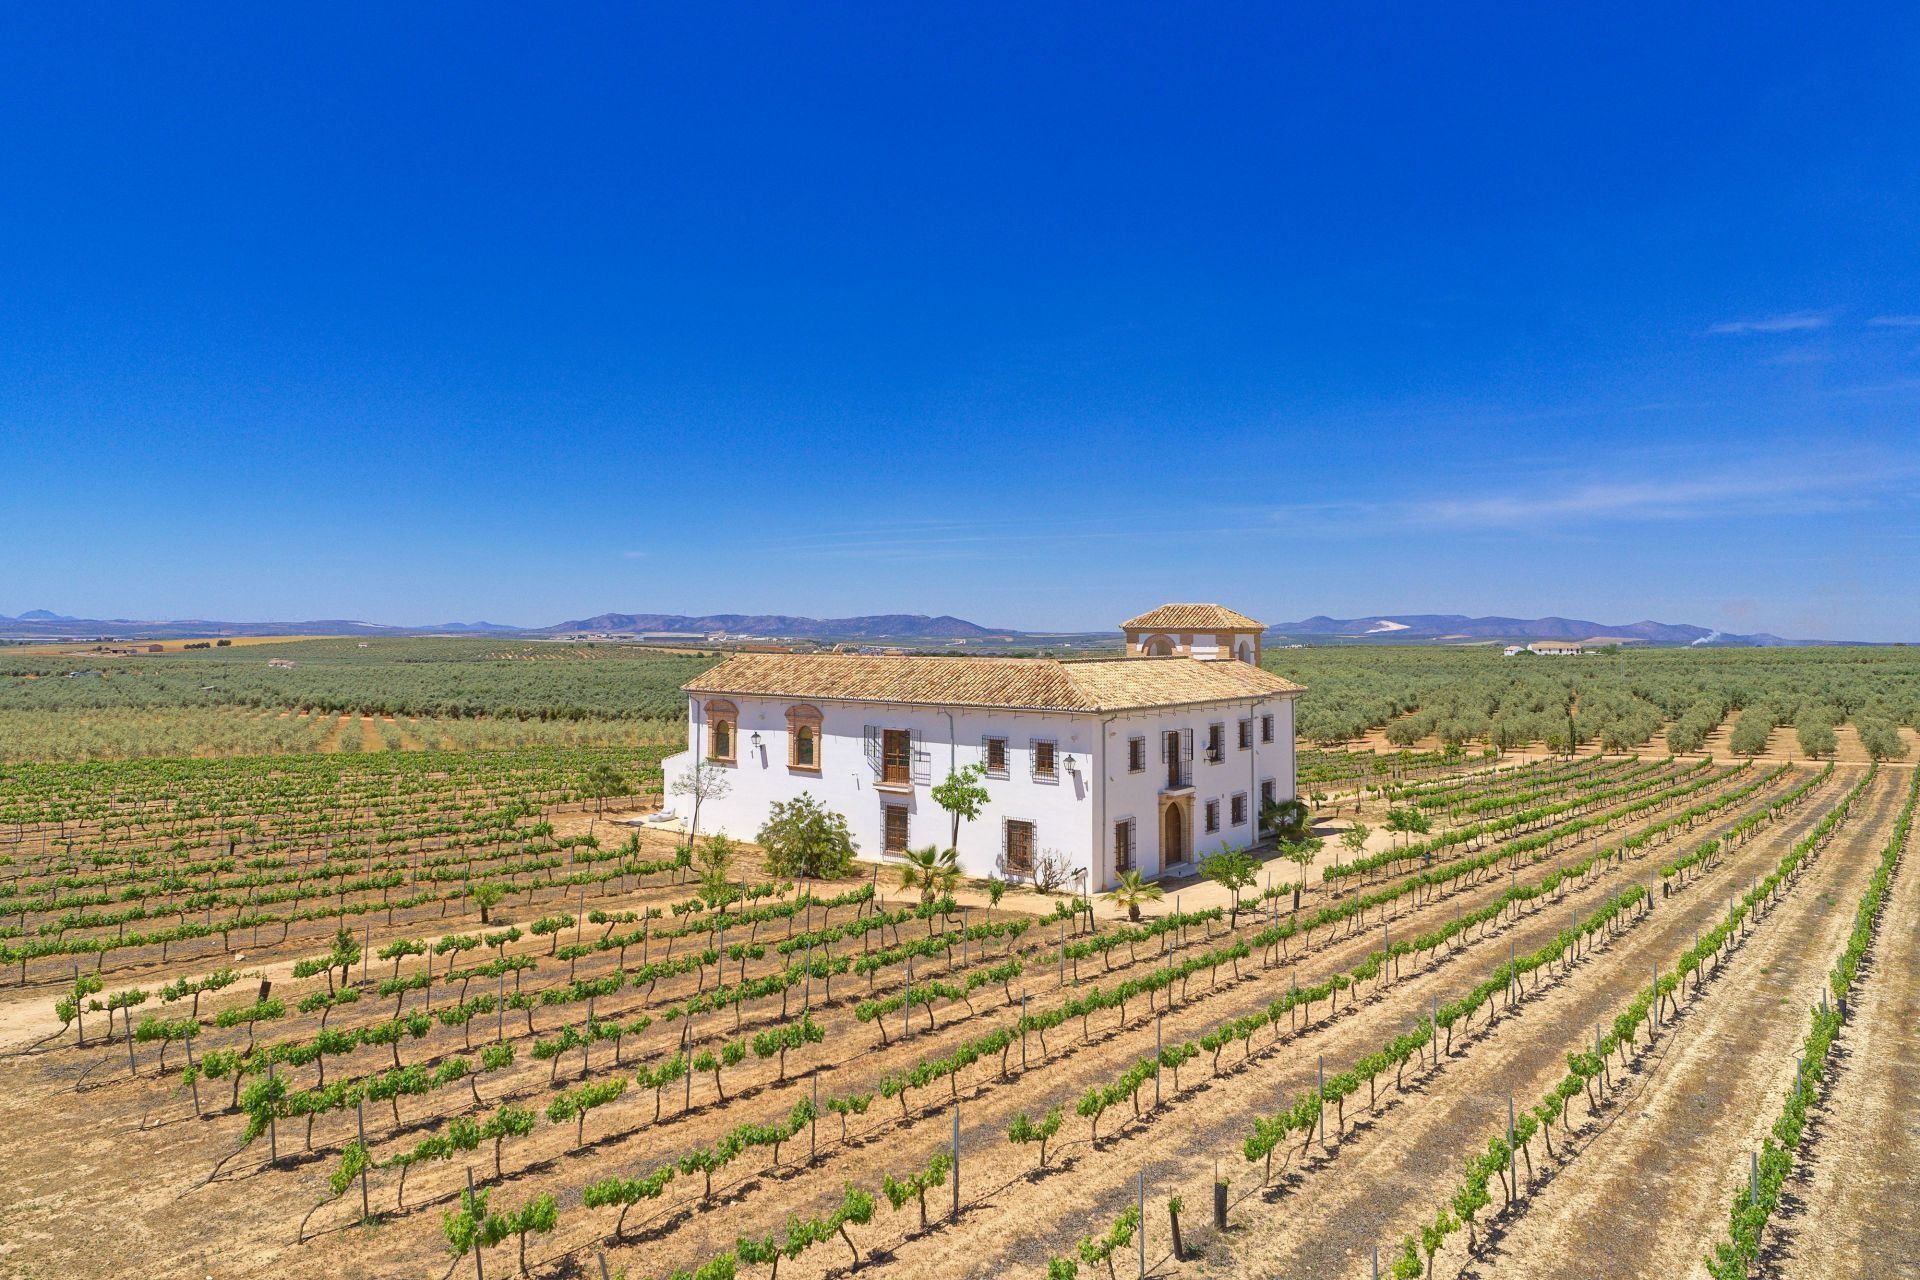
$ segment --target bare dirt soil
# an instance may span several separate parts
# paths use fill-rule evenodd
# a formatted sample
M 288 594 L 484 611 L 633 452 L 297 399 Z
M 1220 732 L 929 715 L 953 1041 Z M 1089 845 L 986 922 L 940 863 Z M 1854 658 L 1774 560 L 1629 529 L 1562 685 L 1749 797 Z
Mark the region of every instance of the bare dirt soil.
M 1786 1046 L 1798 1044 L 1828 972 L 1842 945 L 1906 789 L 1892 776 L 1883 775 L 1857 815 L 1748 943 L 1737 950 L 1707 997 L 1685 1004 L 1661 1043 L 1639 1062 L 1636 1079 L 1564 1172 L 1538 1191 L 1523 1213 L 1464 1274 L 1482 1276 L 1706 1276 L 1704 1257 L 1727 1230 L 1728 1206 L 1749 1175 L 1746 1153 L 1756 1150 L 1776 1116 L 1795 1067 Z
M 1920 1175 L 1920 977 L 1920 866 L 1910 848 L 1894 874 L 1878 932 L 1863 970 L 1861 994 L 1832 1050 L 1825 1093 L 1809 1122 L 1806 1140 L 1762 1253 L 1761 1275 L 1821 1280 L 1920 1274 L 1920 1203 L 1914 1194 Z
M 913 1201 L 851 1229 L 865 1276 L 1031 1276 L 1118 1217 L 1147 1176 L 1149 1261 L 1155 1275 L 1365 1276 L 1369 1248 L 1393 1243 L 1446 1200 L 1464 1158 L 1503 1122 L 1508 1094 L 1529 1102 L 1564 1070 L 1565 1054 L 1723 912 L 1726 897 L 1767 871 L 1863 774 L 1843 766 L 1799 806 L 1760 828 L 1651 909 L 1626 919 L 1567 968 L 1538 973 L 1513 1004 L 1476 1017 L 1445 1053 L 1353 1099 L 1311 1151 L 1279 1159 L 1271 1186 L 1238 1152 L 1253 1120 L 1371 1051 L 1520 952 L 1539 948 L 1626 886 L 1651 884 L 1658 863 L 1770 805 L 1808 770 L 1433 950 L 1280 1028 L 1190 1062 L 1103 1117 L 1095 1139 L 1075 1100 L 1154 1052 L 1361 963 L 1382 941 L 1436 928 L 1661 819 L 1658 809 L 1568 839 L 1512 870 L 1489 871 L 1291 943 L 1285 964 L 1251 958 L 1196 973 L 1170 1007 L 1146 998 L 1029 1036 L 1002 1076 L 996 1055 L 897 1099 L 878 1097 L 845 1127 L 831 1114 L 771 1156 L 754 1149 L 712 1179 L 682 1173 L 660 1199 L 635 1205 L 616 1241 L 613 1209 L 584 1209 L 581 1189 L 606 1175 L 638 1176 L 719 1141 L 743 1124 L 772 1125 L 804 1098 L 856 1095 L 1018 1017 L 1000 982 L 914 1013 L 911 1039 L 854 1016 L 869 981 L 850 972 L 809 993 L 826 1041 L 792 1051 L 783 1067 L 756 1058 L 663 1091 L 637 1086 L 587 1119 L 582 1144 L 569 1120 L 506 1142 L 497 1180 L 489 1147 L 411 1169 L 400 1204 L 398 1173 L 380 1168 L 369 1179 L 373 1221 L 359 1223 L 358 1187 L 333 1201 L 325 1183 L 356 1126 L 351 1110 L 305 1122 L 283 1118 L 270 1139 L 243 1144 L 227 1081 L 200 1081 L 202 1118 L 175 1071 L 159 1074 L 156 1046 L 100 1042 L 104 1024 L 89 1014 L 87 1048 L 68 1034 L 27 1049 L 56 1026 L 48 981 L 0 988 L 0 1025 L 8 1029 L 0 1117 L 15 1151 L 0 1196 L 0 1276 L 445 1276 L 441 1220 L 471 1171 L 505 1209 L 550 1191 L 561 1206 L 558 1230 L 527 1243 L 533 1275 L 598 1277 L 598 1255 L 635 1278 L 697 1267 L 745 1234 L 782 1233 L 790 1216 L 826 1213 L 848 1183 L 874 1192 L 950 1143 L 958 1098 L 963 1214 L 951 1221 L 945 1188 L 932 1191 L 925 1230 Z M 1726 1152 L 1771 1118 L 1779 1061 L 1724 1064 L 1730 1046 L 1804 1018 L 1804 996 L 1825 968 L 1903 791 L 1883 777 L 1832 842 L 1716 972 L 1561 1169 L 1473 1266 L 1529 1274 L 1683 1274 L 1703 1232 L 1725 1219 Z M 539 1109 L 584 1077 L 577 1049 L 556 1065 L 532 1057 L 533 1040 L 581 1023 L 582 1007 L 565 1005 L 480 1020 L 470 1030 L 441 1026 L 397 1049 L 402 1062 L 432 1067 L 503 1036 L 518 1052 L 509 1068 L 448 1088 L 365 1109 L 370 1149 L 381 1160 L 510 1100 Z M 1009 986 L 1035 1013 L 1230 941 L 1225 922 L 1077 961 L 1078 980 L 1061 985 L 1055 924 L 1030 931 L 1013 949 L 1027 967 Z M 672 1055 L 678 1032 L 665 1010 L 711 984 L 711 972 L 625 988 L 598 1003 L 597 1019 L 655 1017 L 655 1026 L 585 1054 L 584 1078 L 614 1080 Z M 325 985 L 291 978 L 293 959 L 324 949 L 324 921 L 283 944 L 241 947 L 250 978 L 201 1013 L 251 1000 L 255 970 L 291 1000 Z M 510 953 L 536 959 L 525 989 L 538 992 L 615 970 L 613 952 L 556 959 L 551 948 L 602 933 L 592 924 L 511 944 Z M 691 1035 L 701 1048 L 784 1025 L 778 999 L 694 1016 Z M 479 930 L 476 921 L 426 910 L 365 917 L 372 944 Z M 657 878 L 589 890 L 588 909 L 635 910 L 686 902 L 694 886 Z M 1678 1227 L 1670 1245 L 1639 1253 L 1606 1237 L 1622 1198 Z M 1010 954 L 999 940 L 916 961 L 915 981 L 959 979 Z M 540 885 L 496 908 L 495 925 L 578 911 L 577 888 Z M 623 811 L 572 806 L 552 816 L 556 835 L 624 839 Z M 1036 1149 L 1006 1141 L 1010 1121 L 1060 1105 L 1067 1114 L 1042 1170 Z M 838 1237 L 780 1265 L 783 1278 L 846 1273 L 850 1255 Z M 108 992 L 213 968 L 202 953 L 112 974 Z M 372 1077 L 392 1065 L 387 1049 L 367 1047 L 329 1063 L 328 1079 Z M 327 1023 L 346 1030 L 391 1018 L 397 999 L 370 994 Z M 1206 1226 L 1215 1165 L 1233 1180 L 1229 1231 Z M 1169 1257 L 1166 1197 L 1181 1194 L 1190 1259 Z M 1615 1270 L 1559 1271 L 1571 1239 L 1618 1264 Z M 261 1043 L 313 1035 L 316 1017 L 261 1027 Z M 1017 892 L 992 917 L 1042 912 L 1051 902 Z M 1243 913 L 1233 933 L 1244 939 L 1275 918 L 1274 905 Z M 244 1044 L 244 1031 L 206 1029 L 196 1052 Z M 486 1254 L 489 1275 L 515 1270 L 512 1241 Z M 1757 765 L 1685 801 L 1705 800 L 1759 777 Z M 1181 890 L 1187 911 L 1225 899 L 1210 886 Z M 675 837 L 644 831 L 641 857 L 660 856 Z M 882 942 L 959 924 L 906 923 Z M 433 1008 L 452 1005 L 460 985 L 435 982 Z M 876 974 L 876 994 L 899 992 L 904 972 Z M 788 924 L 756 926 L 758 942 L 778 941 Z M 1669 1150 L 1648 1138 L 1660 1128 L 1681 1136 Z M 990 916 L 970 890 L 968 921 Z M 418 991 L 397 998 L 407 1012 L 424 1007 Z M 748 974 L 773 972 L 772 950 Z M 287 1067 L 306 1088 L 313 1067 Z M 1330 900 L 1316 881 L 1309 910 Z M 886 907 L 903 903 L 887 876 Z M 371 982 L 394 971 L 374 958 Z M 762 874 L 750 849 L 741 871 Z

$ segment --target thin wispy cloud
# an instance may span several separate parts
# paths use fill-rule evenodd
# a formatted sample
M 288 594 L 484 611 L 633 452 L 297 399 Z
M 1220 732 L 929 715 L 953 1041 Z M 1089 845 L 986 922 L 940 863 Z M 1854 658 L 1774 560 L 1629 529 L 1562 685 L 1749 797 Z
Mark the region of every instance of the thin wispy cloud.
M 640 559 L 647 558 L 649 554 L 646 550 L 625 550 L 620 553 L 621 557 L 627 559 Z
M 1726 321 L 1709 326 L 1706 333 L 1716 335 L 1770 334 L 1810 331 L 1828 327 L 1834 319 L 1830 312 L 1796 312 L 1776 316 Z
M 1304 503 L 1269 509 L 1265 514 L 1274 525 L 1300 531 L 1331 524 L 1335 528 L 1366 528 L 1376 532 L 1425 531 L 1457 533 L 1568 532 L 1607 522 L 1679 522 L 1756 517 L 1791 519 L 1920 502 L 1920 465 L 1869 451 L 1845 449 L 1802 455 L 1786 466 L 1780 458 L 1746 460 L 1718 467 L 1666 459 L 1621 459 L 1624 470 L 1660 476 L 1656 479 L 1617 479 L 1560 471 L 1511 476 L 1496 489 L 1463 497 L 1387 499 L 1345 503 Z
M 1654 478 L 1627 480 L 1545 464 L 1522 468 L 1456 496 L 1433 498 L 1419 491 L 1370 499 L 1308 498 L 1280 504 L 1215 510 L 1215 520 L 1181 530 L 1199 542 L 1266 535 L 1290 540 L 1415 535 L 1535 535 L 1577 537 L 1601 534 L 1619 523 L 1679 523 L 1747 519 L 1788 520 L 1920 503 L 1920 466 L 1867 450 L 1835 449 L 1802 454 L 1715 460 L 1667 453 L 1619 458 L 1620 471 Z M 1157 522 L 1120 517 L 1064 515 L 1026 520 L 910 519 L 828 528 L 757 544 L 759 551 L 825 561 L 930 564 L 1030 563 L 1035 556 L 1072 554 L 1135 544 L 1148 548 L 1164 545 L 1165 531 Z
M 1407 504 L 1403 513 L 1410 523 L 1456 529 L 1507 529 L 1592 520 L 1686 520 L 1754 512 L 1759 505 L 1775 515 L 1808 515 L 1860 504 L 1866 497 L 1853 477 L 1780 474 L 1712 474 L 1692 479 L 1620 482 L 1562 482 L 1530 495 L 1499 494 L 1467 499 L 1432 500 Z
M 1879 327 L 1904 328 L 1920 328 L 1920 315 L 1900 314 L 1874 316 L 1868 321 L 1869 325 Z

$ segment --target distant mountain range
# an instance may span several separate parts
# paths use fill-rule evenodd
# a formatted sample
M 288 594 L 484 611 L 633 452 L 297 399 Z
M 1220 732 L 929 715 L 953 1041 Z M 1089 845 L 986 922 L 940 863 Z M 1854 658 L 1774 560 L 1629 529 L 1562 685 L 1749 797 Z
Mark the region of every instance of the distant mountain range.
M 1016 632 L 990 630 L 969 621 L 947 615 L 887 614 L 828 619 L 782 615 L 748 615 L 730 614 L 691 616 L 684 615 L 607 613 L 539 629 L 548 633 L 629 633 L 714 634 L 795 637 L 971 639 L 1020 635 Z
M 176 620 L 102 619 L 77 618 L 34 608 L 15 617 L 0 616 L 0 637 L 59 639 L 102 636 L 163 639 L 210 636 L 351 636 L 440 634 L 546 636 L 577 634 L 643 634 L 862 639 L 972 639 L 1017 638 L 1023 633 L 1006 630 L 994 631 L 957 617 L 895 614 L 823 619 L 784 615 L 700 615 L 608 613 L 530 629 L 483 621 L 417 625 L 387 625 L 354 620 L 330 619 L 283 622 L 236 622 L 199 619 Z
M 635 634 L 865 640 L 1053 640 L 1102 636 L 1109 633 L 1036 633 L 988 628 L 950 615 L 888 614 L 824 619 L 789 615 L 606 613 L 533 629 L 481 621 L 405 626 L 332 619 L 280 623 L 201 620 L 82 619 L 35 608 L 16 617 L 0 616 L 0 638 L 55 639 L 104 637 L 161 639 L 230 636 L 353 636 L 446 634 L 545 637 L 579 634 Z M 1846 642 L 1788 640 L 1768 633 L 1733 634 L 1695 625 L 1648 621 L 1614 624 L 1558 617 L 1529 619 L 1426 614 L 1338 619 L 1322 616 L 1271 625 L 1268 642 L 1410 643 L 1560 640 L 1609 640 L 1653 646 L 1781 646 Z
M 1674 624 L 1649 621 L 1615 624 L 1557 617 L 1530 619 L 1444 615 L 1384 615 L 1344 620 L 1317 616 L 1302 621 L 1273 624 L 1267 634 L 1278 637 L 1401 642 L 1454 640 L 1577 641 L 1604 639 L 1658 646 L 1725 646 L 1770 647 L 1822 642 L 1792 641 L 1767 633 L 1732 634 L 1690 624 Z

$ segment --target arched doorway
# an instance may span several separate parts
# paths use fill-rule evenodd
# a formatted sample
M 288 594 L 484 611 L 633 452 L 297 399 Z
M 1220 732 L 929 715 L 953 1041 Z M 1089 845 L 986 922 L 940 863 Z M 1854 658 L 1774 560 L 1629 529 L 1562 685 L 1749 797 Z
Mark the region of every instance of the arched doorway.
M 1163 814 L 1162 851 L 1162 866 L 1185 862 L 1187 858 L 1183 809 L 1176 805 L 1169 805 Z
M 1146 640 L 1141 646 L 1143 654 L 1147 656 L 1172 656 L 1174 649 L 1171 639 L 1163 635 L 1156 635 Z

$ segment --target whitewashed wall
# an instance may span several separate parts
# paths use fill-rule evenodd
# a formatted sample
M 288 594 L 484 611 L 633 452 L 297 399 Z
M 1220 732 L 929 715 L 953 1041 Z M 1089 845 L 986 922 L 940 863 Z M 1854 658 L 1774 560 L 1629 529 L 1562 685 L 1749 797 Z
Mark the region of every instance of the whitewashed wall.
M 884 846 L 882 803 L 903 803 L 909 808 L 909 845 L 948 845 L 951 817 L 932 799 L 931 791 L 953 768 L 982 761 L 985 736 L 1008 738 L 1008 777 L 986 779 L 990 800 L 977 820 L 962 825 L 958 847 L 964 873 L 982 877 L 1000 872 L 1004 820 L 1010 818 L 1034 823 L 1036 852 L 1053 849 L 1067 855 L 1076 867 L 1088 867 L 1093 845 L 1092 788 L 1095 719 L 1061 714 L 953 711 L 919 708 L 812 702 L 823 713 L 821 767 L 818 774 L 789 768 L 787 708 L 800 700 L 730 697 L 739 709 L 737 764 L 725 767 L 732 785 L 728 797 L 702 806 L 701 829 L 753 840 L 775 801 L 789 801 L 803 792 L 846 817 L 861 857 L 878 857 Z M 879 790 L 866 753 L 865 726 L 910 730 L 914 739 L 914 783 L 908 793 Z M 690 759 L 704 756 L 708 744 L 702 703 L 693 701 L 688 752 L 668 760 L 669 778 L 686 772 Z M 1057 782 L 1035 781 L 1030 774 L 1030 742 L 1050 738 L 1057 744 Z M 687 816 L 691 801 L 668 795 L 676 813 Z M 755 731 L 762 737 L 758 750 L 749 745 Z
M 982 762 L 984 737 L 1008 738 L 1008 777 L 986 779 L 990 800 L 979 819 L 962 825 L 958 846 L 962 868 L 970 877 L 1003 873 L 1003 822 L 1010 818 L 1034 822 L 1036 852 L 1059 850 L 1101 890 L 1114 883 L 1113 823 L 1131 815 L 1136 823 L 1136 865 L 1150 877 L 1161 873 L 1158 797 L 1167 779 L 1158 739 L 1167 728 L 1193 730 L 1195 801 L 1192 837 L 1195 856 L 1254 842 L 1261 778 L 1274 778 L 1280 799 L 1296 795 L 1292 699 L 1283 697 L 1201 708 L 1123 715 L 1103 721 L 1100 717 L 1062 713 L 955 711 L 813 701 L 823 715 L 819 773 L 790 769 L 787 710 L 797 699 L 731 697 L 739 711 L 737 761 L 726 767 L 730 794 L 702 805 L 700 828 L 752 840 L 774 804 L 805 793 L 846 817 L 861 857 L 878 858 L 884 846 L 882 803 L 903 803 L 909 808 L 909 844 L 948 844 L 951 819 L 932 798 L 931 790 L 953 767 Z M 879 790 L 865 749 L 867 725 L 909 730 L 914 736 L 913 785 L 908 793 Z M 669 787 L 709 745 L 702 699 L 690 705 L 689 750 L 663 762 Z M 1035 780 L 1030 771 L 1030 742 L 1049 737 L 1057 743 L 1057 782 Z M 1205 759 L 1206 728 L 1217 720 L 1226 725 L 1226 759 L 1211 765 Z M 1137 734 L 1147 738 L 1146 769 L 1128 773 L 1128 739 Z M 1244 752 L 1237 747 L 1236 723 L 1244 715 L 1255 718 L 1254 747 Z M 1204 833 L 1204 803 L 1212 797 L 1221 801 L 1221 831 Z M 1237 790 L 1249 794 L 1247 822 L 1231 825 L 1230 796 Z M 1275 715 L 1275 742 L 1259 742 L 1258 717 Z M 682 817 L 690 816 L 691 800 L 668 793 L 668 804 Z
M 1160 738 L 1169 729 L 1192 730 L 1194 747 L 1191 774 L 1194 785 L 1191 862 L 1223 849 L 1248 847 L 1255 842 L 1261 779 L 1274 779 L 1277 799 L 1294 799 L 1296 788 L 1293 707 L 1291 697 L 1277 697 L 1260 701 L 1120 716 L 1108 724 L 1104 800 L 1105 813 L 1100 828 L 1100 875 L 1107 884 L 1114 880 L 1113 826 L 1129 816 L 1135 823 L 1135 865 L 1151 879 L 1164 871 L 1159 799 L 1167 780 L 1167 767 L 1161 755 Z M 1206 761 L 1207 727 L 1215 721 L 1225 724 L 1225 759 L 1217 765 Z M 1129 773 L 1128 740 L 1136 735 L 1146 738 L 1146 769 Z M 1204 805 L 1210 798 L 1219 800 L 1221 813 L 1220 832 L 1211 835 L 1204 831 Z M 1248 821 L 1238 826 L 1232 825 L 1230 797 L 1237 791 L 1248 793 Z M 1237 722 L 1247 716 L 1254 720 L 1252 748 L 1238 749 Z M 1259 718 L 1266 713 L 1275 716 L 1275 740 L 1270 744 L 1259 741 Z

